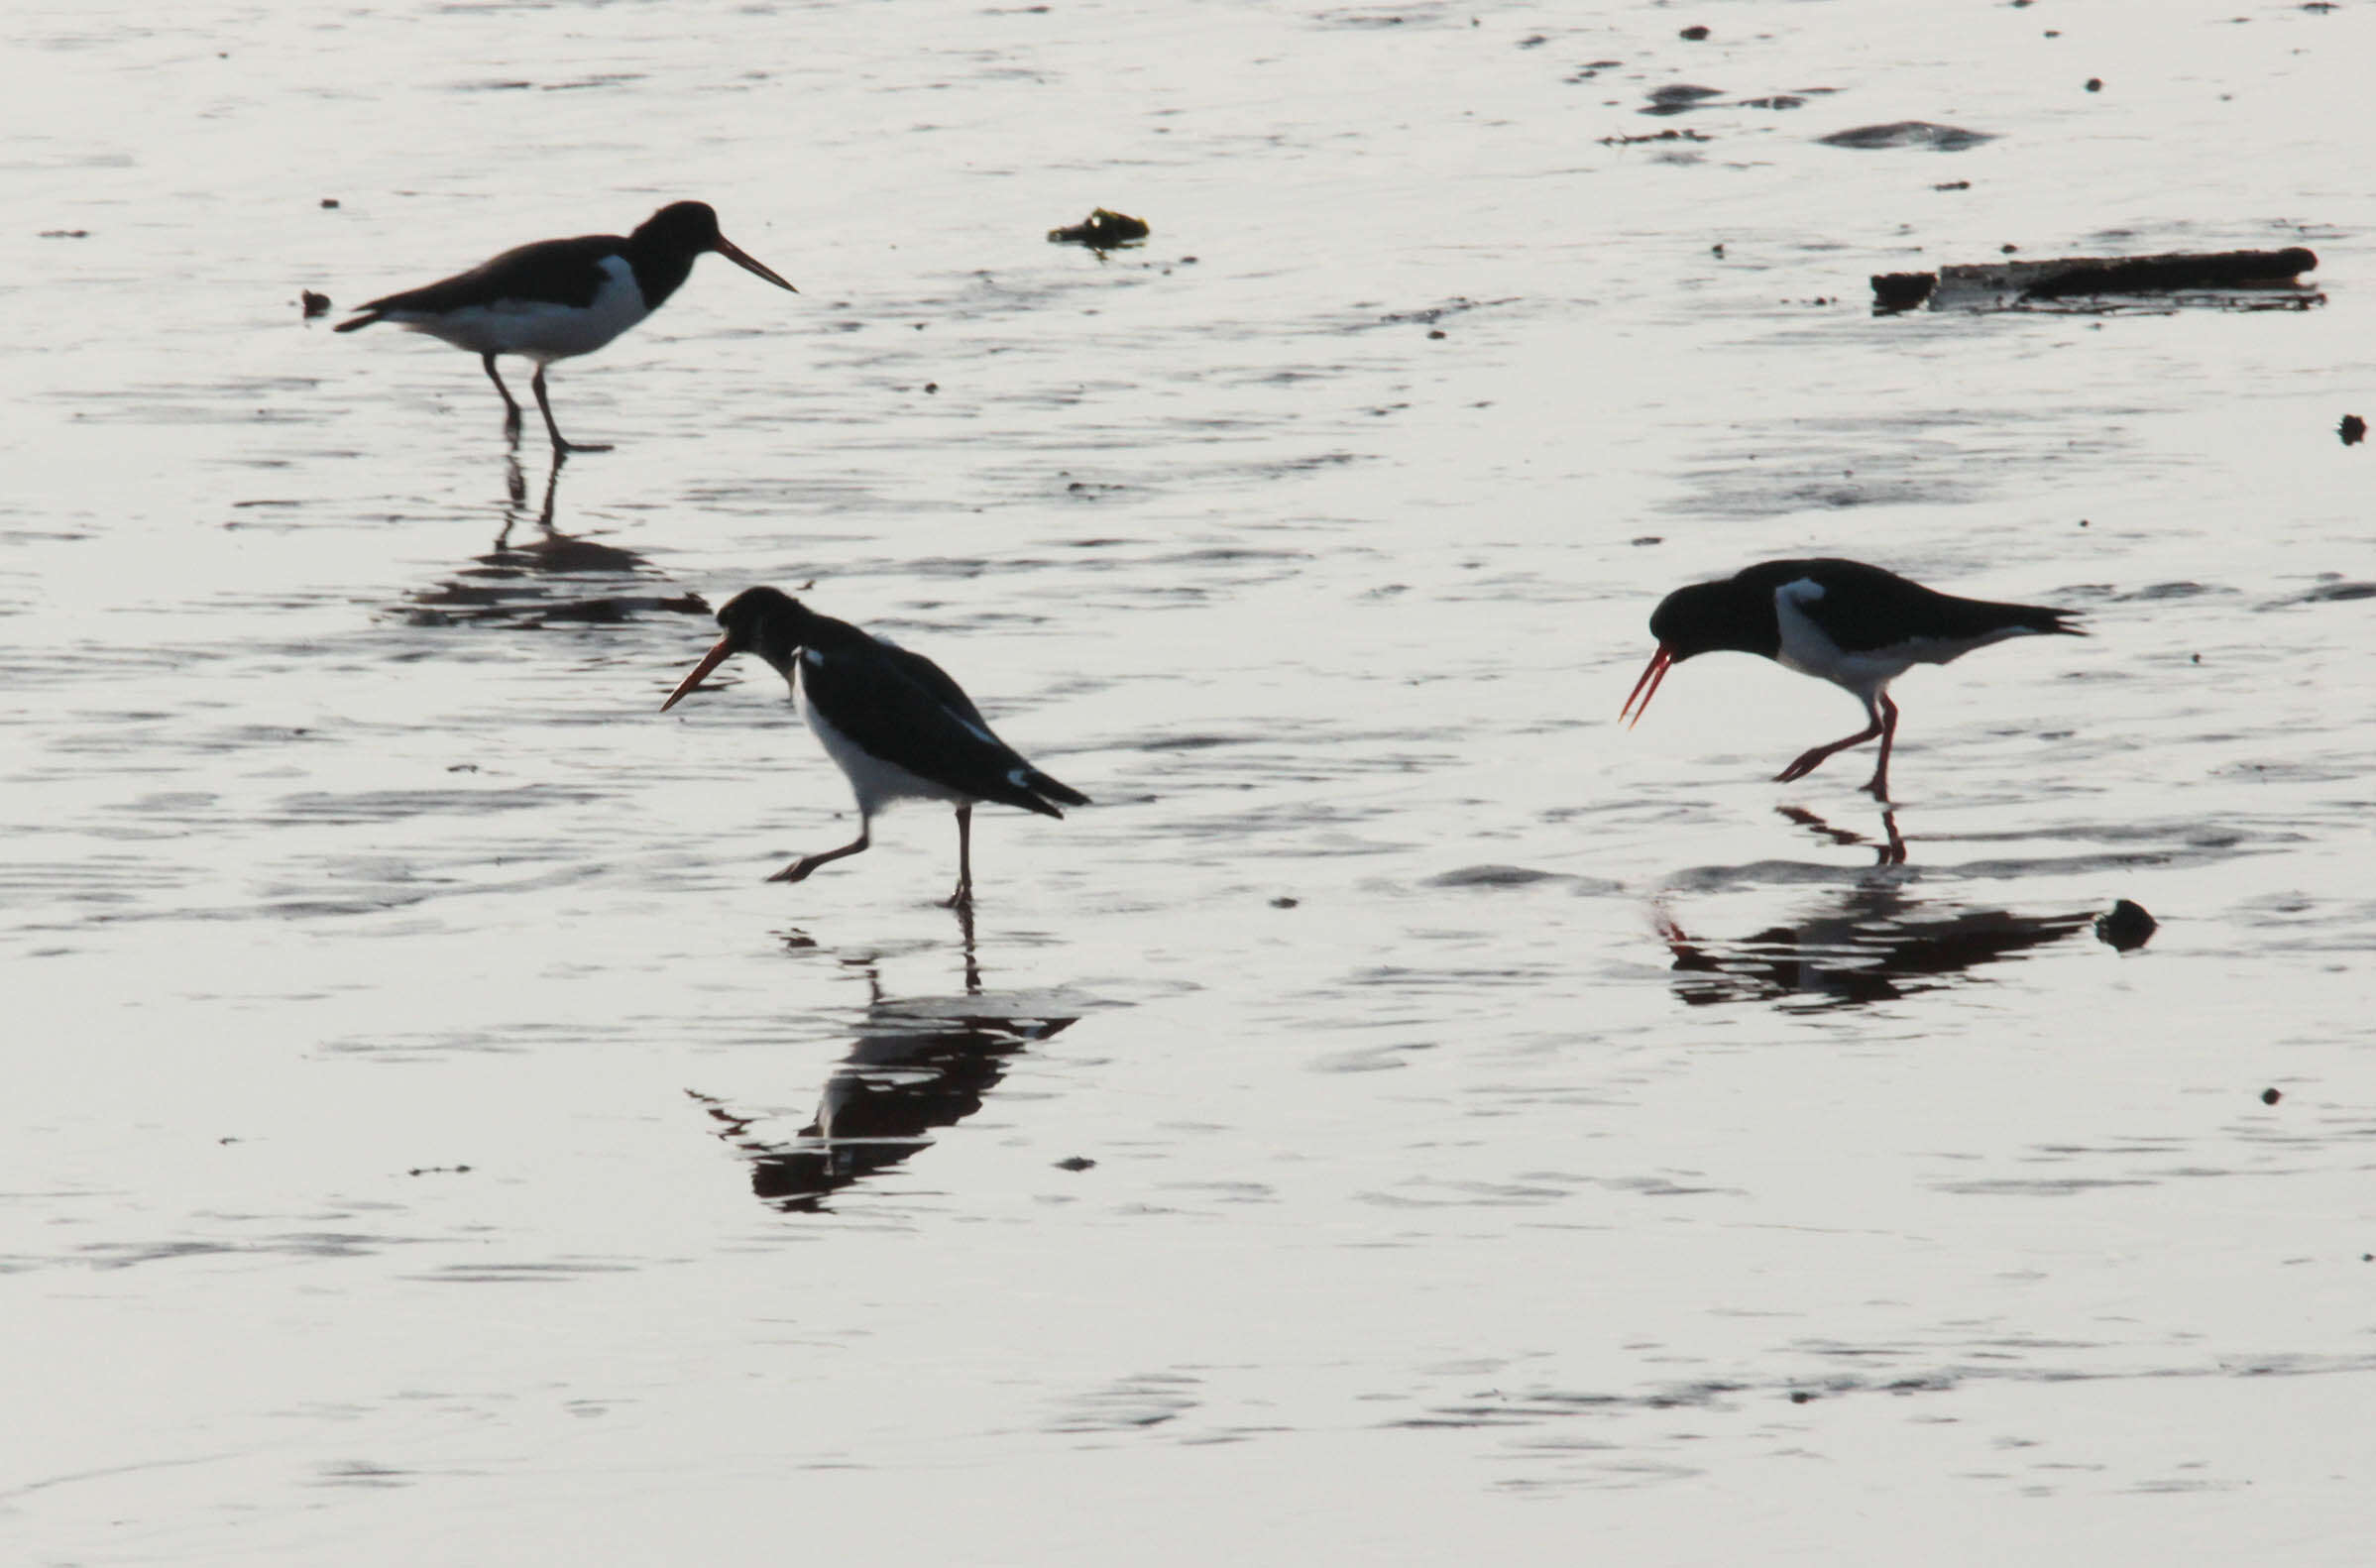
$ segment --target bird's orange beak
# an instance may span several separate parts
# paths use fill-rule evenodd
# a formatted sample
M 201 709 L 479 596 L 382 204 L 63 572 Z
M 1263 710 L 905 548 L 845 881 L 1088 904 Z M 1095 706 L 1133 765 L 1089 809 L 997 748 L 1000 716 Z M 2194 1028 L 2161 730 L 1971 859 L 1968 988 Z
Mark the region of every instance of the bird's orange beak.
M 665 712 L 699 686 L 705 678 L 734 652 L 732 636 L 720 639 L 662 705 L 661 711 Z
M 1628 728 L 1638 724 L 1674 660 L 1673 651 L 1669 645 L 1661 643 L 1621 710 L 1621 721 L 1631 717 Z
M 715 242 L 715 248 L 718 253 L 756 276 L 789 291 L 798 292 L 795 287 L 768 268 L 721 236 Z

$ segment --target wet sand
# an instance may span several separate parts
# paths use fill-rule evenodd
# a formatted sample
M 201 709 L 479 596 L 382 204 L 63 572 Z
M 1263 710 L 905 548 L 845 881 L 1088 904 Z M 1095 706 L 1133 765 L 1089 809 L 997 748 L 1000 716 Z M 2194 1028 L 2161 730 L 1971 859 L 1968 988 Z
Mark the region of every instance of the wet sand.
M 11 993 L 6 1515 L 29 1563 L 633 1562 L 793 1541 L 983 1562 L 1417 1560 L 1599 1547 L 1639 1563 L 1968 1561 L 2108 1552 L 2356 1562 L 2373 1453 L 2367 971 L 2368 455 L 2333 432 L 2370 401 L 2359 275 L 2362 13 L 2183 8 L 2142 38 L 2118 17 L 2000 6 L 1951 16 L 1860 3 L 1591 12 L 743 8 L 21 14 L 0 562 Z M 1099 803 L 1062 821 L 980 812 L 971 923 L 944 910 L 955 837 L 940 807 L 887 814 L 868 852 L 791 888 L 761 878 L 852 830 L 849 791 L 755 660 L 663 718 L 658 703 L 716 634 L 700 608 L 766 581 L 945 662 L 1016 746 Z M 1631 732 L 1615 722 L 1663 592 L 1770 556 L 1868 559 L 1952 592 L 2081 609 L 2090 639 L 2024 639 L 1904 680 L 1891 858 L 1862 752 L 1778 786 L 1781 763 L 1857 724 L 1850 698 L 1746 656 L 1691 661 Z M 649 323 L 550 378 L 564 429 L 618 447 L 550 470 L 464 353 L 302 318 L 302 289 L 351 305 L 541 235 L 621 229 L 687 195 L 803 292 L 787 296 L 712 258 Z M 2314 248 L 2315 309 L 1872 315 L 1867 279 L 2005 254 Z M 1044 235 L 1098 205 L 1148 219 L 1147 244 L 1100 257 Z M 1985 134 L 1959 148 L 1821 140 L 1910 122 Z M 2162 923 L 2125 954 L 2090 926 L 2123 897 Z

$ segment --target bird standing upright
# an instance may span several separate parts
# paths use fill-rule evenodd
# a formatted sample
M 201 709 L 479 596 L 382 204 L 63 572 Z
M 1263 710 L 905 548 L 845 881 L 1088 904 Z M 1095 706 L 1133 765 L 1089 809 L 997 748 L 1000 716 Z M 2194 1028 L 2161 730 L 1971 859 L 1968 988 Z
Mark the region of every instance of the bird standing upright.
M 591 353 L 648 317 L 685 281 L 699 254 L 715 251 L 767 281 L 794 292 L 792 284 L 722 237 L 714 209 L 702 202 L 680 201 L 661 208 L 627 236 L 596 235 L 542 241 L 516 247 L 452 278 L 370 301 L 334 330 L 347 333 L 383 320 L 425 333 L 479 355 L 507 407 L 506 432 L 516 437 L 521 411 L 497 370 L 497 356 L 510 353 L 536 362 L 531 387 L 556 453 L 609 450 L 608 446 L 571 444 L 558 431 L 546 392 L 545 368 L 555 360 Z
M 1687 586 L 1666 596 L 1648 619 L 1659 645 L 1619 715 L 1638 723 L 1670 666 L 1706 651 L 1735 650 L 1763 656 L 1795 671 L 1829 681 L 1863 700 L 1870 722 L 1863 731 L 1804 752 L 1776 777 L 1781 783 L 1802 777 L 1838 751 L 1879 737 L 1879 763 L 1866 790 L 1886 801 L 1888 764 L 1899 711 L 1886 694 L 1888 684 L 1916 663 L 1947 663 L 1979 647 L 2026 634 L 2086 634 L 2068 621 L 2077 612 L 1960 598 L 1938 593 L 1878 567 L 1842 559 L 1775 560 L 1751 567 L 1724 581 Z
M 798 883 L 823 864 L 869 848 L 871 816 L 900 797 L 937 800 L 955 804 L 960 838 L 960 878 L 949 905 L 970 905 L 969 830 L 972 806 L 986 800 L 1061 819 L 1057 803 L 1090 805 L 1089 799 L 1037 769 L 997 737 L 959 685 L 931 660 L 842 621 L 821 616 L 772 587 L 743 590 L 716 613 L 725 633 L 662 705 L 663 713 L 691 692 L 720 664 L 736 651 L 754 653 L 785 677 L 811 729 L 850 783 L 861 817 L 860 834 L 848 845 L 800 857 L 767 879 Z

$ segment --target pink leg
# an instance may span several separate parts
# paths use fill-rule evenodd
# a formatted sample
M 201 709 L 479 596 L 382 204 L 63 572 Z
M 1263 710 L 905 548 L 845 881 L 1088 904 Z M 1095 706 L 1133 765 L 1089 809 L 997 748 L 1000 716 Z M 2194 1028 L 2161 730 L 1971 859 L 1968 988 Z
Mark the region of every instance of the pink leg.
M 854 841 L 835 849 L 801 857 L 765 880 L 792 883 L 804 880 L 818 868 L 834 860 L 861 852 L 869 847 L 870 823 L 862 817 L 860 834 Z
M 1876 695 L 1881 727 L 1881 736 L 1876 772 L 1866 788 L 1878 800 L 1887 802 L 1887 770 L 1899 712 L 1884 691 Z
M 1880 695 L 1877 703 L 1867 701 L 1871 722 L 1866 729 L 1840 740 L 1810 749 L 1795 760 L 1776 777 L 1776 782 L 1789 782 L 1804 776 L 1837 752 L 1879 737 L 1883 737 L 1884 759 L 1888 742 L 1887 735 L 1893 728 L 1895 711 L 1884 695 Z M 1887 709 L 1888 723 L 1884 723 L 1882 711 Z

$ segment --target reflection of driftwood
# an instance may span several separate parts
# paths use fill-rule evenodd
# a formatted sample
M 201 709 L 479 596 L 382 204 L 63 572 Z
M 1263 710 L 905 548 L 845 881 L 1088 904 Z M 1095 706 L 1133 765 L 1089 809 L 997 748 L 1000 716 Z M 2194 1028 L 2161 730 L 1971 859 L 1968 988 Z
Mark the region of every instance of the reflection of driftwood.
M 1974 132 L 1957 127 L 1917 121 L 1903 121 L 1842 130 L 1816 139 L 1819 144 L 1859 150 L 1929 149 L 1944 152 L 1958 152 L 1993 139 L 1993 133 Z
M 1870 280 L 1878 307 L 1900 311 L 1928 301 L 1938 306 L 1946 295 L 2005 298 L 2014 303 L 2089 295 L 2150 293 L 2189 289 L 2256 288 L 2287 284 L 2319 265 L 2315 253 L 2300 246 L 2280 250 L 2169 254 L 2131 258 L 2082 258 L 1945 267 L 1938 273 L 1875 275 Z

